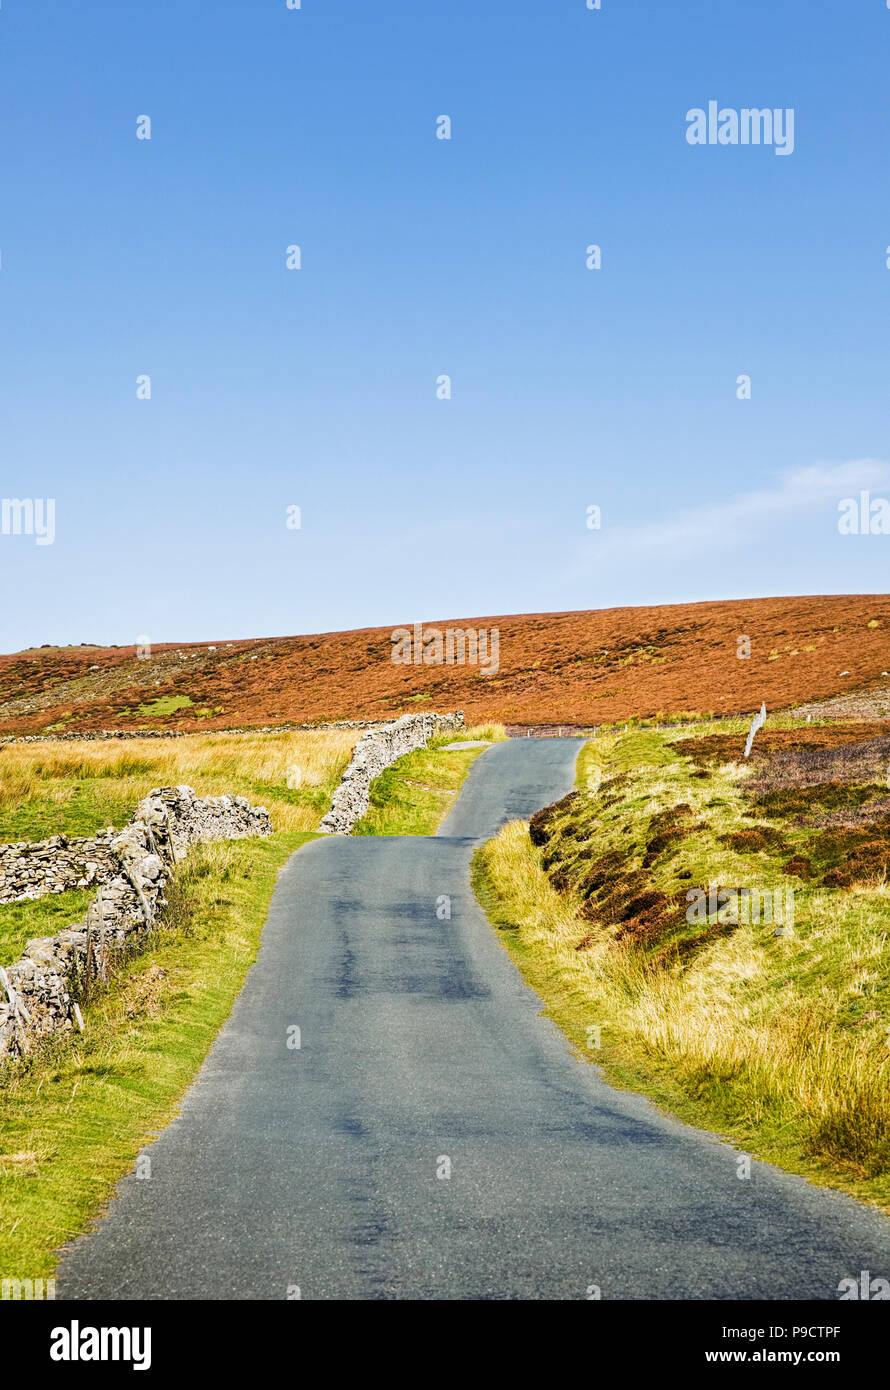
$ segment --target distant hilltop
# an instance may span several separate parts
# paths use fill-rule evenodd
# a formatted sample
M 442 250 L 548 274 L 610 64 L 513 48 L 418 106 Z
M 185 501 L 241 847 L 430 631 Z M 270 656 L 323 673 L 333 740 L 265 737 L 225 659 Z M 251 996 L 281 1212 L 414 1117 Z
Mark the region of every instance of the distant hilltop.
M 411 710 L 463 708 L 470 723 L 494 719 L 514 725 L 596 725 L 626 719 L 753 712 L 765 701 L 768 710 L 835 699 L 865 695 L 879 706 L 885 687 L 890 698 L 890 595 L 854 595 L 741 600 L 572 612 L 406 621 L 404 625 L 300 636 L 177 644 L 139 636 L 130 647 L 46 647 L 0 656 L 0 735 L 109 730 L 176 730 L 181 732 L 345 720 L 387 720 Z

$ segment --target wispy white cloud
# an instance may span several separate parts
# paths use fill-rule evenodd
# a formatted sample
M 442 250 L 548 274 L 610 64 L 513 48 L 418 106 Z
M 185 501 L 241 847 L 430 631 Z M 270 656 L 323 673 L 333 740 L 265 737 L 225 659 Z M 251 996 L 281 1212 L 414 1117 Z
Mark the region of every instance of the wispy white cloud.
M 657 554 L 688 552 L 693 546 L 697 554 L 711 546 L 723 550 L 731 546 L 750 543 L 753 527 L 761 537 L 771 526 L 793 517 L 802 517 L 865 489 L 890 489 L 890 463 L 876 459 L 862 459 L 836 464 L 817 464 L 782 473 L 775 487 L 736 493 L 725 500 L 690 504 L 665 515 L 662 520 L 626 524 L 614 523 L 604 516 L 602 531 L 592 533 L 579 569 L 585 572 L 607 560 L 643 554 L 652 559 Z

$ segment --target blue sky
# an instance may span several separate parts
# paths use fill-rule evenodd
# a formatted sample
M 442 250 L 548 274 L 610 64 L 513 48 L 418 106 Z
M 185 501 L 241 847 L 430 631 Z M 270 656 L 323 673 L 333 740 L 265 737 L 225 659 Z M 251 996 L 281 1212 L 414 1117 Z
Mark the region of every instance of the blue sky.
M 0 534 L 0 650 L 50 643 L 235 638 L 496 614 L 779 594 L 887 591 L 889 537 L 839 535 L 837 502 L 864 487 L 890 496 L 890 178 L 890 11 L 882 0 L 832 4 L 789 0 L 603 0 L 600 12 L 577 0 L 309 0 L 294 12 L 284 0 L 4 1 L 0 16 L 0 428 L 3 498 L 56 498 L 55 544 Z M 712 100 L 724 107 L 794 108 L 795 149 L 689 146 L 685 113 Z M 287 245 L 301 245 L 302 270 L 286 270 Z M 602 246 L 602 270 L 584 265 L 590 243 Z M 452 117 L 452 140 L 435 139 L 439 115 Z M 136 140 L 138 116 L 151 116 L 152 140 Z M 152 400 L 136 399 L 139 375 L 151 375 Z M 436 399 L 439 375 L 452 377 L 452 400 Z M 751 400 L 736 399 L 738 375 L 751 376 Z M 287 506 L 301 507 L 302 529 L 286 528 Z M 603 512 L 599 532 L 585 525 L 592 504 Z

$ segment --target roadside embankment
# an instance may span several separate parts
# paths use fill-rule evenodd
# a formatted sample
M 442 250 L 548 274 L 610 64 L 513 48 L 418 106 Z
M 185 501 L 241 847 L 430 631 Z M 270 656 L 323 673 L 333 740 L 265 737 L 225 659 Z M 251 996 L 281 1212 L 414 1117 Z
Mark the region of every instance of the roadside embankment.
M 578 790 L 525 823 L 513 822 L 477 853 L 474 884 L 508 951 L 583 1056 L 604 1066 L 609 1079 L 645 1092 L 689 1122 L 726 1134 L 758 1156 L 890 1207 L 890 974 L 886 965 L 890 926 L 890 805 L 885 776 L 890 740 L 861 725 L 765 729 L 757 735 L 749 762 L 742 757 L 746 728 L 741 722 L 709 729 L 703 738 L 646 729 L 600 737 L 586 745 L 579 760 Z

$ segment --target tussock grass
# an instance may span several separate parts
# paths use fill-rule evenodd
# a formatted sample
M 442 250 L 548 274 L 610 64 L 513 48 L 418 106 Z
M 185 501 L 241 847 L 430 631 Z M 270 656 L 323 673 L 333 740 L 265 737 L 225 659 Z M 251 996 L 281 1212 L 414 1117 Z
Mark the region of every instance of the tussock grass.
M 358 731 L 289 731 L 260 734 L 201 734 L 166 740 L 93 741 L 0 745 L 0 842 L 41 839 L 61 832 L 87 836 L 110 824 L 119 829 L 130 817 L 137 802 L 158 785 L 188 783 L 201 795 L 241 794 L 268 807 L 277 829 L 299 831 L 315 829 L 350 758 Z
M 578 783 L 583 790 L 597 766 L 605 777 L 597 791 L 568 804 L 557 835 L 536 849 L 523 822 L 512 823 L 478 852 L 474 864 L 474 886 L 509 952 L 583 1056 L 604 1066 L 610 1079 L 643 1091 L 691 1123 L 714 1129 L 761 1156 L 890 1208 L 890 988 L 886 954 L 890 931 L 890 890 L 882 878 L 844 891 L 783 876 L 781 867 L 788 854 L 766 849 L 741 853 L 722 843 L 727 833 L 752 827 L 744 792 L 751 773 L 734 763 L 697 778 L 689 760 L 672 755 L 668 736 L 633 730 L 588 742 L 579 760 Z M 692 882 L 795 887 L 795 934 L 776 938 L 772 924 L 740 925 L 682 961 L 655 964 L 663 939 L 631 949 L 615 940 L 619 924 L 583 895 L 584 865 L 608 851 L 617 854 L 620 869 L 645 872 L 647 883 L 669 896 Z M 641 870 L 652 817 L 681 802 L 690 805 L 693 830 Z M 681 904 L 676 922 L 660 926 L 680 941 L 689 930 Z M 593 1025 L 601 1029 L 599 1049 L 587 1046 Z M 793 823 L 781 826 L 794 849 L 797 831 Z
M 356 731 L 295 731 L 252 735 L 198 735 L 168 740 L 95 741 L 0 745 L 0 842 L 41 839 L 60 832 L 87 836 L 110 824 L 119 829 L 129 821 L 139 800 L 158 785 L 190 783 L 200 795 L 240 794 L 270 810 L 275 832 L 314 832 L 327 809 L 358 735 Z M 0 966 L 17 960 L 28 939 L 50 935 L 84 919 L 93 892 L 71 892 L 0 907 Z

